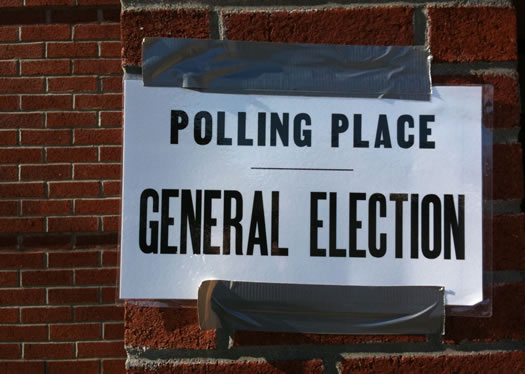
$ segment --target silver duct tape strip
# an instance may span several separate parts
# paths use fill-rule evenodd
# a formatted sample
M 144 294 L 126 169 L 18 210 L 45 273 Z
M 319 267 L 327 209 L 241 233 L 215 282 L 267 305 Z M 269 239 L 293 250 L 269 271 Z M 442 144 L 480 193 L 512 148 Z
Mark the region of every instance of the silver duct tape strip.
M 430 67 L 431 56 L 428 48 L 421 46 L 356 46 L 313 44 L 300 44 L 169 38 L 145 38 L 143 42 L 143 81 L 145 86 L 172 86 L 212 92 L 255 94 L 358 97 L 407 99 L 414 100 L 430 100 L 431 90 Z
M 444 288 L 439 286 L 389 287 L 345 286 L 257 283 L 216 280 L 202 282 L 198 294 L 198 303 L 199 325 L 204 330 L 222 328 L 233 330 L 316 333 L 351 334 L 444 334 L 445 309 Z

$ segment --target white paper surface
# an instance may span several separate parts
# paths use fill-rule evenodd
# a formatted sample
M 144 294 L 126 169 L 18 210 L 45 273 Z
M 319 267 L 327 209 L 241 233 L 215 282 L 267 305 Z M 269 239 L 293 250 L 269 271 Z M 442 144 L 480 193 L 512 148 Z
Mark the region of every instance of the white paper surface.
M 431 102 L 397 100 L 210 94 L 176 88 L 144 87 L 141 80 L 126 80 L 125 85 L 125 113 L 121 285 L 121 298 L 144 298 L 195 299 L 200 282 L 207 279 L 314 284 L 391 286 L 412 285 L 445 286 L 446 302 L 451 305 L 472 305 L 482 300 L 482 232 L 481 87 L 435 87 Z M 220 190 L 221 198 L 212 200 L 211 215 L 217 222 L 211 229 L 211 245 L 222 247 L 224 190 L 238 190 L 243 196 L 242 240 L 243 255 L 235 254 L 235 242 L 231 237 L 231 254 L 203 254 L 201 233 L 201 254 L 193 254 L 189 232 L 187 254 L 144 253 L 139 246 L 141 195 L 145 189 L 154 189 L 159 195 L 159 213 L 153 212 L 153 197 L 146 200 L 147 242 L 152 242 L 151 220 L 161 225 L 162 189 L 179 190 L 179 197 L 170 198 L 168 215 L 174 222 L 168 229 L 169 245 L 180 247 L 181 200 L 180 190 L 191 190 L 194 205 L 197 190 Z M 457 259 L 453 240 L 450 259 L 444 259 L 444 195 L 452 195 L 457 214 L 459 195 L 464 196 L 465 259 Z M 441 250 L 437 259 L 426 258 L 422 252 L 422 198 L 432 194 L 440 199 Z M 262 255 L 259 244 L 254 246 L 253 255 L 247 255 L 247 246 L 255 191 L 262 191 L 269 255 Z M 377 245 L 383 232 L 387 237 L 385 256 L 374 257 L 369 250 L 369 199 L 374 192 L 386 197 L 386 217 L 382 217 L 377 204 Z M 276 146 L 270 146 L 270 113 L 290 114 L 289 145 L 284 148 L 278 136 Z M 279 191 L 279 246 L 288 248 L 288 256 L 271 256 L 271 191 Z M 403 258 L 395 257 L 395 231 L 396 204 L 388 198 L 395 193 L 409 194 L 409 201 L 403 203 Z M 317 248 L 326 248 L 326 256 L 311 257 L 311 192 L 326 192 L 326 200 L 318 200 L 317 220 L 322 221 L 322 227 L 317 227 Z M 210 112 L 213 123 L 213 137 L 208 145 L 196 144 L 194 134 L 194 116 L 201 111 Z M 329 257 L 329 193 L 337 193 L 336 248 L 346 251 L 344 257 Z M 301 130 L 311 130 L 311 147 L 300 147 L 295 144 L 293 120 L 298 113 L 308 114 L 312 126 L 303 126 Z M 411 258 L 411 196 L 419 195 L 418 258 Z M 402 114 L 414 117 L 414 128 L 406 128 L 405 141 L 410 134 L 414 135 L 414 146 L 402 149 L 397 143 L 397 120 Z M 179 131 L 178 144 L 170 144 L 171 110 L 184 110 L 190 119 L 187 127 Z M 386 114 L 392 148 L 373 148 L 380 114 Z M 332 147 L 332 114 L 344 114 L 349 120 L 349 129 L 339 135 L 339 147 Z M 419 148 L 419 119 L 421 115 L 433 115 L 427 140 L 435 143 L 435 148 Z M 349 193 L 366 193 L 366 200 L 357 201 L 356 219 L 361 222 L 361 228 L 350 228 Z M 238 112 L 246 112 L 246 138 L 253 138 L 253 146 L 238 146 Z M 362 114 L 362 140 L 369 140 L 369 148 L 354 148 L 354 114 Z M 225 136 L 232 139 L 232 145 L 217 145 L 217 112 L 225 112 Z M 257 127 L 258 113 L 266 113 L 266 146 L 258 146 Z M 365 250 L 365 258 L 350 257 L 349 250 L 352 232 L 356 238 L 357 248 Z M 430 207 L 430 246 L 433 247 L 433 203 Z

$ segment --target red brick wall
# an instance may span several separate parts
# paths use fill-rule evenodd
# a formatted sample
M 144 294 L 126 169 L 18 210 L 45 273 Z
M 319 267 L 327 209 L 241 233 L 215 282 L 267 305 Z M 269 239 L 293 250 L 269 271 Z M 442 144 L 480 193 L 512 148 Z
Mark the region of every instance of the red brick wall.
M 243 0 L 203 1 L 200 5 L 164 0 L 123 0 L 122 29 L 122 62 L 120 58 L 119 0 L 0 0 L 0 373 L 123 373 L 126 344 L 128 356 L 128 373 L 219 372 L 296 373 L 307 372 L 380 373 L 403 372 L 525 372 L 524 346 L 525 336 L 525 231 L 523 153 L 520 141 L 520 99 L 516 62 L 518 58 L 516 29 L 517 19 L 525 17 L 523 2 L 517 1 L 518 16 L 507 0 L 472 0 L 473 6 L 456 6 L 454 1 L 434 2 L 362 1 L 357 5 L 295 6 L 292 0 L 272 2 L 257 0 L 248 8 Z M 140 66 L 140 41 L 143 36 L 160 36 L 323 43 L 393 45 L 429 44 L 433 52 L 433 83 L 491 83 L 495 88 L 494 198 L 495 202 L 493 274 L 494 278 L 493 315 L 490 319 L 447 317 L 444 340 L 423 336 L 354 336 L 264 333 L 199 330 L 194 305 L 167 303 L 150 306 L 129 303 L 125 308 L 125 330 L 122 323 L 123 309 L 115 299 L 118 254 L 117 250 L 120 204 L 121 62 L 132 72 Z M 525 38 L 522 21 L 519 36 Z
M 159 1 L 156 8 L 141 8 L 142 0 L 124 0 L 122 20 L 123 63 L 134 71 L 141 63 L 139 43 L 144 36 L 162 36 L 264 41 L 380 45 L 430 45 L 433 56 L 433 83 L 438 84 L 492 84 L 494 88 L 495 111 L 494 132 L 494 202 L 493 317 L 487 318 L 446 317 L 446 335 L 441 339 L 425 336 L 354 336 L 228 331 L 199 331 L 196 308 L 174 304 L 151 306 L 128 303 L 126 307 L 125 340 L 128 350 L 128 373 L 221 373 L 225 372 L 286 373 L 318 372 L 363 373 L 496 372 L 511 373 L 525 371 L 525 354 L 521 352 L 525 338 L 525 317 L 521 300 L 525 300 L 525 215 L 521 204 L 524 197 L 523 153 L 518 134 L 520 130 L 520 97 L 516 64 L 518 58 L 516 29 L 517 23 L 516 11 L 509 1 L 475 1 L 472 6 L 458 6 L 451 1 L 438 4 L 434 2 L 386 2 L 365 1 L 357 5 L 329 5 L 321 7 L 294 7 L 292 2 L 272 2 L 280 5 L 271 7 L 264 1 L 255 2 L 253 7 L 245 7 L 242 1 L 205 2 L 203 6 L 184 6 L 165 8 Z
M 120 207 L 121 110 L 122 106 L 120 48 L 120 1 L 114 0 L 0 0 L 0 373 L 123 373 L 125 352 L 123 342 L 123 307 L 116 302 L 118 224 Z

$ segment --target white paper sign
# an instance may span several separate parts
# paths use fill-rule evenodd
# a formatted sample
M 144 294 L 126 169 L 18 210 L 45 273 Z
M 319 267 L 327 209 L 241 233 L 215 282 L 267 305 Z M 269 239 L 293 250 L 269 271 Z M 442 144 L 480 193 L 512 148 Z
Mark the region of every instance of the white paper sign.
M 472 305 L 482 300 L 482 222 L 481 87 L 434 87 L 432 101 L 211 94 L 176 88 L 144 87 L 142 81 L 126 80 L 125 85 L 125 114 L 121 288 L 121 298 L 148 298 L 195 299 L 200 282 L 208 279 L 309 284 L 395 286 L 410 285 L 445 286 L 447 305 Z

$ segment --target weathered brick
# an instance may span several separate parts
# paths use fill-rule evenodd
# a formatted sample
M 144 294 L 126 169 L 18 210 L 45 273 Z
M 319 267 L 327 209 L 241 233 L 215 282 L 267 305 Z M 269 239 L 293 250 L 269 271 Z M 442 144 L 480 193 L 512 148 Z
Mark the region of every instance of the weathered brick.
M 118 109 L 122 108 L 122 94 L 79 94 L 75 96 L 75 109 Z
M 102 87 L 104 92 L 110 92 L 112 91 L 117 92 L 121 92 L 123 89 L 123 85 L 122 78 L 120 77 L 108 77 L 102 79 Z
M 70 68 L 70 64 L 69 60 L 29 60 L 21 62 L 21 75 L 45 75 L 49 76 L 69 74 L 71 72 Z
M 41 268 L 44 264 L 44 255 L 40 253 L 0 253 L 0 262 L 2 265 L 2 269 L 6 269 L 13 268 L 17 269 L 30 268 Z
M 430 45 L 435 62 L 506 61 L 517 59 L 516 38 L 516 14 L 512 8 L 496 7 L 429 7 L 428 13 L 430 28 Z
M 76 248 L 100 248 L 115 247 L 118 243 L 119 238 L 117 233 L 89 233 L 87 234 L 78 234 L 76 242 Z M 115 263 L 111 265 L 107 261 L 103 262 L 103 266 L 114 266 L 117 264 Z
M 44 53 L 44 43 L 22 43 L 18 44 L 11 43 L 13 44 L 0 44 L 0 59 L 11 59 L 18 58 L 16 59 L 27 58 L 38 58 L 43 57 Z M 25 76 L 29 74 L 24 73 Z
M 93 112 L 59 112 L 57 113 L 47 113 L 47 126 L 55 128 L 58 127 L 92 127 L 96 126 L 96 114 Z
M 44 359 L 58 359 L 75 358 L 75 347 L 73 343 L 41 343 L 37 344 L 24 344 L 24 359 L 35 359 L 39 358 Z
M 44 130 L 21 130 L 21 144 L 26 145 L 56 145 L 71 144 L 72 134 L 70 130 L 51 130 L 48 129 Z
M 74 132 L 74 143 L 82 145 L 93 144 L 122 144 L 122 131 L 119 129 L 76 129 Z
M 47 363 L 48 370 L 46 374 L 62 374 L 67 373 L 84 374 L 88 374 L 97 373 L 99 370 L 99 361 L 95 360 L 86 361 L 85 359 L 80 361 L 51 361 Z
M 53 182 L 49 184 L 49 197 L 53 198 L 66 197 L 90 197 L 99 196 L 100 192 L 99 182 Z
M 38 148 L 22 148 L 18 147 L 16 148 L 4 148 L 0 149 L 0 159 L 4 164 L 19 163 L 36 163 L 42 161 L 42 150 Z
M 61 307 L 27 307 L 21 309 L 21 319 L 22 323 L 31 323 L 68 322 L 72 320 L 72 308 L 68 306 Z
M 52 6 L 70 6 L 74 5 L 74 0 L 25 0 L 25 6 L 33 6 L 37 7 Z
M 60 25 L 46 25 L 24 26 L 21 27 L 21 41 L 38 41 L 63 40 L 67 40 L 71 38 L 71 27 L 65 23 Z
M 74 26 L 74 39 L 77 40 L 116 40 L 120 39 L 120 27 L 118 23 L 110 24 L 109 22 L 105 24 L 81 24 Z
M 19 281 L 18 272 L 16 271 L 0 271 L 0 287 L 14 287 L 18 286 Z
M 104 323 L 104 339 L 112 340 L 113 339 L 123 339 L 124 333 L 124 324 L 122 323 Z
M 78 358 L 104 357 L 122 357 L 126 355 L 123 341 L 116 341 L 112 342 L 81 342 L 77 343 L 78 351 Z
M 17 216 L 18 214 L 19 209 L 19 205 L 18 201 L 0 201 L 0 216 Z
M 99 265 L 99 261 L 100 253 L 95 251 L 88 251 L 90 252 L 82 251 L 74 251 L 72 252 L 62 252 L 50 253 L 48 254 L 49 260 L 48 260 L 50 268 L 63 268 L 86 267 L 94 267 Z
M 75 232 L 98 231 L 98 217 L 92 217 L 69 216 L 69 217 L 63 216 L 65 217 L 48 217 L 48 232 Z
M 126 373 L 125 364 L 126 359 L 104 359 L 106 360 L 102 360 L 102 364 L 103 372 L 104 374 L 108 373 L 115 374 L 124 374 Z
M 51 42 L 47 44 L 47 57 L 60 58 L 85 57 L 93 57 L 97 55 L 98 51 L 97 44 L 94 42 L 57 42 L 55 43 Z
M 49 288 L 48 291 L 48 302 L 51 304 L 73 304 L 92 303 L 96 303 L 98 300 L 98 289 L 94 288 Z
M 121 226 L 120 217 L 121 216 L 103 216 L 105 217 L 102 217 L 103 232 L 119 231 Z
M 72 108 L 72 95 L 51 95 L 22 96 L 22 109 L 27 110 L 66 110 Z
M 16 165 L 7 165 L 9 166 L 4 165 L 0 165 L 0 181 L 13 181 L 18 180 L 18 166 Z M 2 190 L 0 187 L 0 197 L 2 193 Z
M 72 285 L 73 281 L 73 271 L 57 270 L 40 270 L 36 271 L 22 271 L 22 286 L 63 286 Z
M 14 198 L 33 197 L 37 198 L 40 197 L 44 197 L 45 190 L 44 189 L 44 183 L 38 182 L 37 183 L 33 182 L 34 183 L 4 183 L 0 184 L 0 198 Z
M 0 128 L 42 128 L 43 126 L 44 118 L 42 113 L 0 113 Z
M 46 150 L 47 162 L 90 162 L 97 161 L 97 149 L 94 147 L 88 147 L 67 147 L 47 148 Z
M 20 358 L 21 354 L 20 344 L 0 344 L 0 359 L 15 359 Z
M 524 196 L 524 183 L 522 151 L 521 145 L 517 144 L 497 144 L 494 146 L 493 159 L 493 195 L 495 199 L 522 199 Z
M 78 164 L 74 166 L 74 179 L 121 179 L 121 164 Z
M 21 180 L 28 180 L 26 181 L 35 180 L 60 180 L 71 179 L 71 165 L 67 164 L 60 165 L 24 165 L 20 166 L 20 176 Z
M 493 266 L 495 270 L 525 270 L 525 213 L 520 214 L 494 215 L 493 220 Z
M 119 42 L 101 42 L 100 45 L 100 56 L 103 57 L 120 57 L 121 53 L 121 43 Z
M 79 92 L 96 91 L 98 87 L 97 78 L 95 77 L 58 77 L 54 78 L 48 78 L 48 92 Z
M 376 45 L 411 45 L 413 41 L 413 12 L 411 7 L 378 7 L 372 8 L 338 9 L 300 11 L 248 12 L 230 13 L 225 18 L 225 25 L 228 39 L 259 41 L 345 44 Z
M 45 83 L 43 78 L 0 78 L 0 87 L 2 87 L 2 93 L 25 93 L 44 92 L 44 83 Z
M 102 269 L 80 269 L 75 271 L 75 285 L 92 285 L 113 284 L 117 281 L 118 277 L 117 269 L 106 268 Z
M 82 59 L 80 60 L 74 60 L 73 65 L 73 74 L 96 74 L 100 75 L 105 74 L 122 74 L 121 63 L 120 59 Z
M 15 111 L 19 109 L 19 96 L 11 95 L 7 96 L 7 95 L 3 96 L 0 96 L 0 111 Z
M 120 213 L 120 199 L 77 199 L 75 202 L 75 214 L 116 214 Z
M 0 75 L 3 76 L 13 76 L 17 75 L 17 62 L 15 61 L 0 61 Z
M 22 215 L 48 215 L 65 214 L 72 213 L 72 200 L 23 200 L 22 203 Z
M 20 233 L 33 232 L 42 232 L 44 228 L 44 223 L 43 218 L 0 218 L 0 232 L 16 232 Z
M 104 181 L 103 184 L 103 192 L 104 196 L 120 196 L 121 194 L 121 182 L 119 181 Z
M 122 125 L 123 115 L 121 111 L 111 112 L 113 111 L 104 111 L 100 113 L 101 119 L 101 126 L 104 127 L 122 127 Z
M 25 250 L 43 250 L 48 251 L 55 250 L 72 249 L 72 238 L 71 234 L 52 234 L 46 233 L 44 234 L 28 235 L 24 235 L 22 239 L 22 248 Z M 45 215 L 49 215 L 46 212 Z M 53 212 L 55 214 L 59 214 L 57 213 Z
M 18 27 L 12 26 L 4 26 L 0 27 L 0 41 L 10 42 L 19 40 L 18 39 Z
M 18 142 L 18 132 L 15 130 L 0 130 L 0 145 L 16 145 Z
M 42 304 L 45 302 L 45 293 L 44 289 L 32 289 L 4 289 L 0 290 L 0 302 L 3 306 L 12 305 L 17 306 L 21 305 Z M 8 335 L 8 329 L 3 329 L 2 331 L 2 326 L 0 326 L 0 339 L 3 340 L 16 341 L 15 335 L 11 337 L 7 336 L 3 336 L 2 332 L 3 333 Z M 42 338 L 38 337 L 33 337 L 34 340 L 43 340 Z M 33 339 L 25 339 L 27 340 L 31 340 Z
M 121 21 L 123 50 L 122 53 L 124 64 L 141 65 L 141 45 L 143 37 L 175 37 L 198 38 L 210 38 L 210 21 L 208 12 L 203 10 L 178 9 L 180 10 L 133 11 L 126 11 L 122 13 Z
M 124 317 L 124 307 L 117 305 L 112 305 L 110 306 L 79 306 L 74 308 L 75 312 L 75 320 L 80 322 L 95 321 L 122 321 Z
M 198 324 L 198 318 L 196 309 L 175 307 L 171 308 L 150 307 L 127 304 L 125 316 L 125 344 L 129 346 L 139 347 L 144 346 L 157 349 L 213 349 L 216 347 L 215 330 L 201 331 Z
M 50 339 L 54 341 L 66 341 L 89 340 L 95 340 L 101 338 L 101 325 L 97 323 L 92 323 L 90 324 L 59 324 L 50 326 Z
M 0 323 L 6 324 L 11 323 L 18 323 L 19 321 L 18 317 L 19 315 L 19 310 L 16 306 L 16 308 L 0 308 Z

